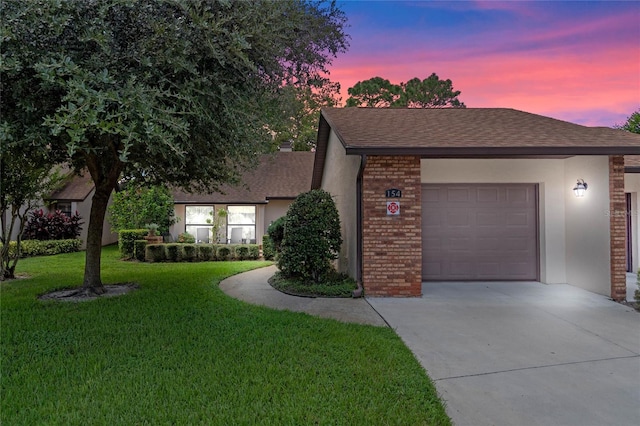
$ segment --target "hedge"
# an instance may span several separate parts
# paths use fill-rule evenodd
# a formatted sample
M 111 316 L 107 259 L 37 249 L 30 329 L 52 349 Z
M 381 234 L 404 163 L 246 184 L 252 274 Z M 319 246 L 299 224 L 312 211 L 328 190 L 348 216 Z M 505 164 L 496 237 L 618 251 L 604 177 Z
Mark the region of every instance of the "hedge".
M 134 257 L 135 253 L 135 241 L 143 239 L 148 233 L 148 229 L 133 229 L 131 230 L 123 230 L 119 231 L 119 235 L 118 242 L 120 253 L 122 258 L 126 259 L 130 259 Z
M 79 252 L 83 241 L 79 239 L 66 239 L 62 240 L 25 240 L 21 241 L 21 258 L 47 255 L 53 255 L 65 253 Z M 9 244 L 10 255 L 11 257 L 15 256 L 17 245 L 17 241 L 11 241 Z
M 150 262 L 160 262 L 164 261 L 177 262 L 212 261 L 241 260 L 257 260 L 260 256 L 260 249 L 257 244 L 239 245 L 215 244 L 186 244 L 182 243 L 160 244 L 146 244 L 146 240 L 136 241 L 136 247 L 135 258 L 139 260 Z M 144 253 L 143 257 L 140 253 Z
M 139 261 L 145 261 L 147 240 L 135 240 L 134 243 L 134 257 Z
M 275 249 L 273 242 L 269 235 L 265 234 L 263 237 L 262 241 L 263 249 L 263 256 L 265 260 L 273 260 L 275 257 L 276 252 Z

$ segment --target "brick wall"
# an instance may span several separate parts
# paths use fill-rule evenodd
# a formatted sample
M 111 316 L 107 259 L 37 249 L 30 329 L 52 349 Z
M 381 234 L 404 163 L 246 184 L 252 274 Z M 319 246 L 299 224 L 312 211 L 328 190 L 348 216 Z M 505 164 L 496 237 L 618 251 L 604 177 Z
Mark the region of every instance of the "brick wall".
M 626 248 L 625 244 L 626 236 L 626 202 L 624 188 L 624 156 L 609 156 L 609 183 L 610 205 L 610 243 L 611 277 L 611 298 L 617 301 L 625 300 L 626 296 Z
M 422 231 L 420 158 L 412 156 L 369 156 L 363 173 L 362 189 L 363 227 L 362 231 L 363 247 L 363 270 L 362 279 L 365 292 L 368 296 L 421 296 L 422 248 L 421 237 Z M 400 201 L 400 216 L 387 216 L 387 201 Z M 385 191 L 390 188 L 401 189 L 402 197 L 398 199 L 385 199 Z

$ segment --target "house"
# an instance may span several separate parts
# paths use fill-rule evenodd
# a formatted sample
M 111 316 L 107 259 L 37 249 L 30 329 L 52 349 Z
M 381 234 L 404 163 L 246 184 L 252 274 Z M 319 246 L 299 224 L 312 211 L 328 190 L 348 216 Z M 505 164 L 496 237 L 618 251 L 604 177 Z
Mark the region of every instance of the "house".
M 287 149 L 274 153 L 261 156 L 257 167 L 244 173 L 240 185 L 224 185 L 219 192 L 201 194 L 195 193 L 191 194 L 183 191 L 174 191 L 175 213 L 181 220 L 170 228 L 171 238 L 176 239 L 180 233 L 188 232 L 194 236 L 198 242 L 254 243 L 261 244 L 268 227 L 272 222 L 286 214 L 290 204 L 300 194 L 311 189 L 311 173 L 314 161 L 314 152 L 292 152 Z M 212 228 L 213 219 L 223 209 L 227 214 L 223 221 L 218 236 L 214 238 Z
M 44 199 L 45 209 L 51 212 L 56 210 L 60 210 L 69 216 L 78 212 L 83 222 L 81 233 L 79 237 L 83 242 L 81 248 L 86 248 L 88 225 L 93 195 L 96 190 L 89 172 L 79 175 L 69 172 L 62 186 Z M 103 229 L 102 240 L 102 245 L 108 245 L 117 242 L 119 236 L 112 229 L 109 223 L 105 221 Z
M 338 261 L 338 268 L 357 279 L 369 296 L 421 296 L 423 281 L 531 280 L 546 283 L 567 283 L 623 301 L 626 296 L 627 245 L 632 245 L 633 268 L 638 267 L 638 211 L 640 135 L 607 128 L 587 127 L 512 109 L 407 109 L 327 108 L 321 114 L 311 188 L 323 188 L 333 195 L 340 213 L 344 243 Z M 578 198 L 573 191 L 584 183 L 587 190 Z M 628 225 L 631 229 L 631 240 L 626 244 Z M 629 159 L 625 170 L 624 155 L 635 155 Z
M 640 155 L 627 155 L 625 158 L 625 185 L 624 189 L 625 193 L 626 213 L 626 231 L 627 272 L 637 272 L 640 268 L 640 217 L 638 212 L 640 211 L 640 200 L 638 196 L 640 193 Z

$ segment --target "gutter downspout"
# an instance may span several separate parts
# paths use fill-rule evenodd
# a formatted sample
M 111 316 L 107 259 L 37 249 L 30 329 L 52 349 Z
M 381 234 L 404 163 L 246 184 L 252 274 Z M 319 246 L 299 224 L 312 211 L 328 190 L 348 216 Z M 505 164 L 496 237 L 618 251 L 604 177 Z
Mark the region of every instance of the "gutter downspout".
M 362 224 L 362 187 L 363 175 L 367 160 L 366 154 L 361 154 L 361 162 L 356 181 L 356 208 L 357 222 L 356 226 L 357 232 L 357 272 L 356 280 L 357 284 L 357 289 L 352 292 L 352 297 L 357 298 L 362 297 L 364 291 L 362 283 L 363 269 L 363 246 L 362 237 L 363 233 Z

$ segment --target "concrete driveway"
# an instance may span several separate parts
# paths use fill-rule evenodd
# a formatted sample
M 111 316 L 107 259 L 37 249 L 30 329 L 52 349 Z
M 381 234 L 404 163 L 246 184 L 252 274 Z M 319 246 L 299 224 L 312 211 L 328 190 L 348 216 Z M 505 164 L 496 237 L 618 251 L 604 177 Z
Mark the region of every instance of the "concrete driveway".
M 437 388 L 447 405 L 447 410 L 456 425 L 487 425 L 540 426 L 561 425 L 592 426 L 611 425 L 622 426 L 640 424 L 640 313 L 595 294 L 567 285 L 548 285 L 526 282 L 430 283 L 423 285 L 423 298 L 367 298 L 370 303 L 398 333 L 434 380 Z

